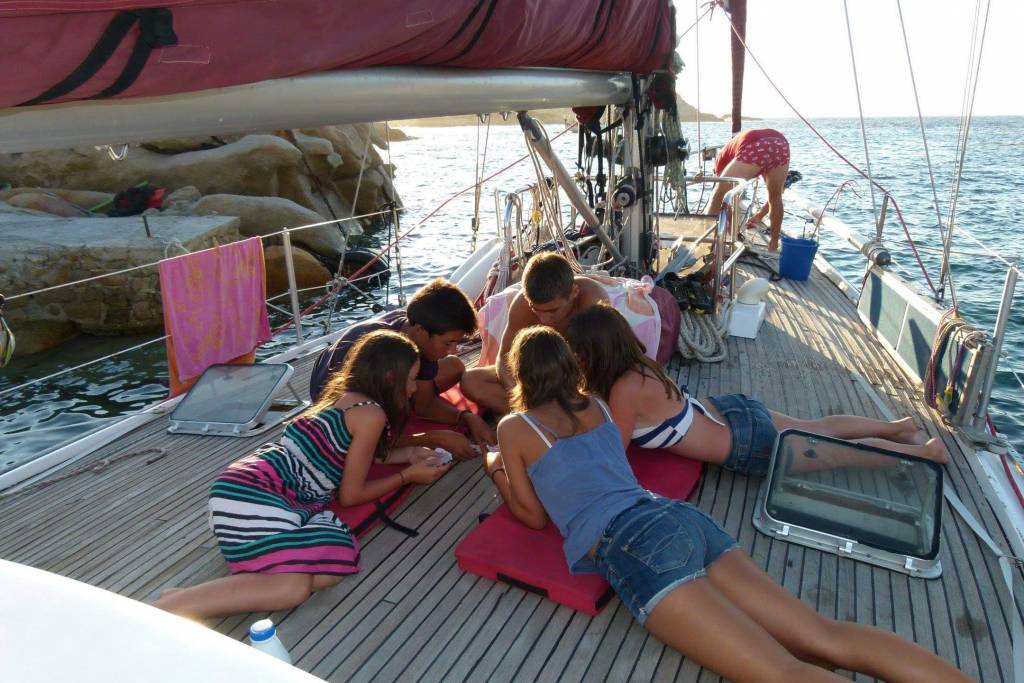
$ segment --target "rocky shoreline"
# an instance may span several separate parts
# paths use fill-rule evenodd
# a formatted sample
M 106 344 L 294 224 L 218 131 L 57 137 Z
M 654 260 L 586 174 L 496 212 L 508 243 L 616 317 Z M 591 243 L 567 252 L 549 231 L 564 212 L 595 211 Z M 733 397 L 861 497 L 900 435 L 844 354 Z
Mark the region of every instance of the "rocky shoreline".
M 157 261 L 165 257 L 293 227 L 372 213 L 399 199 L 379 150 L 387 149 L 383 127 L 361 124 L 225 137 L 203 137 L 156 141 L 130 146 L 121 161 L 103 147 L 0 155 L 0 239 L 6 244 L 0 259 L 0 292 L 10 296 Z M 156 267 L 134 271 L 130 277 L 113 277 L 8 302 L 3 314 L 18 336 L 18 356 L 48 349 L 82 332 L 93 334 L 148 333 L 163 329 Z M 296 274 L 301 288 L 325 284 L 336 270 L 348 238 L 380 222 L 367 217 L 300 230 L 292 236 Z M 283 250 L 277 237 L 264 240 L 269 296 L 286 288 Z M 140 186 L 148 208 L 139 205 L 135 216 L 109 217 L 105 213 L 125 202 L 123 192 Z M 399 132 L 391 131 L 391 140 L 403 139 Z

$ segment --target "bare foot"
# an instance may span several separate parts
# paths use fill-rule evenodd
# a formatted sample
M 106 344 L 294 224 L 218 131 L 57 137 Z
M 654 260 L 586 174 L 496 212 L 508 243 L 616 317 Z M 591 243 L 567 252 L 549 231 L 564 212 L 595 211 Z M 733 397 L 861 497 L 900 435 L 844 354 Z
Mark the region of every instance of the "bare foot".
M 905 416 L 907 417 L 892 421 L 891 424 L 895 427 L 897 432 L 906 432 L 917 428 L 916 424 L 912 416 Z
M 949 460 L 949 454 L 941 440 L 937 437 L 933 437 L 925 442 L 921 447 L 921 456 L 928 459 L 941 464 L 946 464 Z
M 928 440 L 927 434 L 922 430 L 918 428 L 913 418 L 908 416 L 902 419 L 894 421 L 892 424 L 898 427 L 895 434 L 891 437 L 893 441 L 910 445 L 924 445 Z
M 906 438 L 905 443 L 913 445 L 923 445 L 928 442 L 929 438 L 923 430 L 915 428 Z
M 160 595 L 160 599 L 166 598 L 185 589 L 182 587 L 169 587 L 162 590 Z

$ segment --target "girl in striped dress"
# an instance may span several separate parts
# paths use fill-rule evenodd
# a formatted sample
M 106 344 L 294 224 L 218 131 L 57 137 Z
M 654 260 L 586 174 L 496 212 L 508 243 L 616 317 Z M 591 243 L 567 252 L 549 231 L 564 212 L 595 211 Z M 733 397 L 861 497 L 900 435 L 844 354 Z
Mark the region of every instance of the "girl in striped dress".
M 337 584 L 344 575 L 359 571 L 359 547 L 349 527 L 327 508 L 335 496 L 343 507 L 376 500 L 401 486 L 414 483 L 429 484 L 444 474 L 451 465 L 439 466 L 428 449 L 412 448 L 389 450 L 393 434 L 400 434 L 405 423 L 419 368 L 419 351 L 408 339 L 394 332 L 381 331 L 368 334 L 351 350 L 341 371 L 330 381 L 320 402 L 286 427 L 279 443 L 267 445 L 228 466 L 213 484 L 209 500 L 210 526 L 233 575 L 188 588 L 170 589 L 154 604 L 165 610 L 196 618 L 294 608 L 313 592 Z M 397 474 L 367 481 L 367 474 L 375 457 L 410 464 Z

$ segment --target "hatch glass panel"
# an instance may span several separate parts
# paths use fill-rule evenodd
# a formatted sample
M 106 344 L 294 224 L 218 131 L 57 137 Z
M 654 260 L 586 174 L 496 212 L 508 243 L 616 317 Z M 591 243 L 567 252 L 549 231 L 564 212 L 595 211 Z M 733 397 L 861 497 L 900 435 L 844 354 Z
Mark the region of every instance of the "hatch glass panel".
M 787 429 L 779 436 L 764 502 L 764 513 L 777 524 L 798 527 L 906 557 L 931 560 L 938 555 L 942 491 L 942 469 L 936 463 L 865 445 Z
M 259 420 L 267 410 L 275 392 L 290 376 L 292 369 L 288 364 L 260 364 L 249 365 L 223 364 L 209 367 L 177 406 L 171 416 L 171 422 L 211 424 L 248 425 Z

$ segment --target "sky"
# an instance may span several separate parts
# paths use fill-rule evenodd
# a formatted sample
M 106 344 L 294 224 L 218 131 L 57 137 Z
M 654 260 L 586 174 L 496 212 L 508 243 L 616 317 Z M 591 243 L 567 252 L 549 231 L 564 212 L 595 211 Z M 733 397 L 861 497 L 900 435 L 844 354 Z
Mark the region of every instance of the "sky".
M 843 0 L 748 0 L 747 44 L 772 79 L 800 112 L 809 117 L 857 117 L 857 102 Z M 900 0 L 922 111 L 925 116 L 959 116 L 968 66 L 976 0 Z M 917 115 L 896 0 L 847 0 L 863 108 L 865 117 Z M 1020 0 L 991 0 L 974 111 L 975 115 L 1024 115 L 1024 82 L 1020 68 L 1021 28 L 1024 24 L 1024 3 Z M 720 7 L 699 23 L 700 110 L 723 116 L 731 110 L 730 26 Z M 744 81 L 744 115 L 766 118 L 795 116 L 747 54 Z M 684 35 L 676 49 L 686 65 L 678 80 L 677 91 L 689 104 L 698 104 L 697 62 L 698 38 L 696 27 Z M 675 0 L 677 31 L 680 35 L 694 24 L 696 4 L 702 15 L 706 0 Z M 982 0 L 982 18 L 988 0 Z

